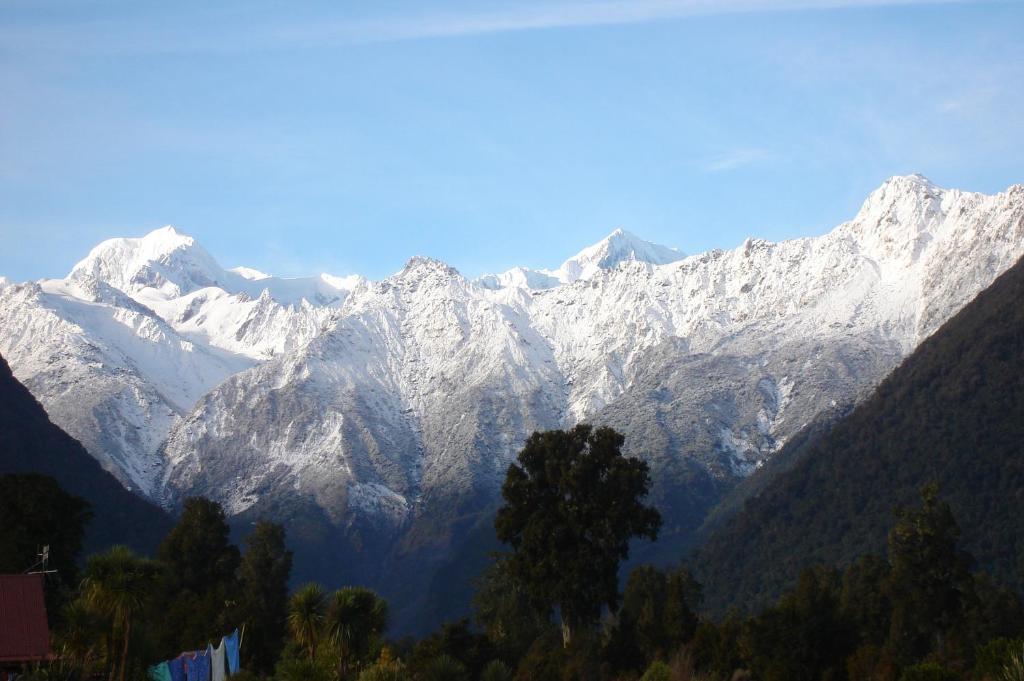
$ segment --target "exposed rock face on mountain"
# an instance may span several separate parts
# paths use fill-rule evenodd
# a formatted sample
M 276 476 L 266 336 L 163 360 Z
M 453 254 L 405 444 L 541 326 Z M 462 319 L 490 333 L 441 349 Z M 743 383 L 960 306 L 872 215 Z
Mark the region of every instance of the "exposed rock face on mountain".
M 340 536 L 363 556 L 443 555 L 480 510 L 493 503 L 505 469 L 530 431 L 590 420 L 625 431 L 629 449 L 651 461 L 656 482 L 654 497 L 684 535 L 720 493 L 760 465 L 825 407 L 860 398 L 926 337 L 1024 253 L 1024 185 L 994 196 L 940 189 L 919 176 L 892 178 L 870 196 L 855 218 L 823 236 L 776 243 L 750 239 L 736 249 L 688 256 L 619 231 L 553 270 L 518 269 L 472 282 L 441 262 L 414 257 L 402 271 L 381 282 L 323 276 L 302 280 L 280 280 L 243 268 L 225 271 L 191 239 L 166 227 L 141 239 L 116 239 L 100 245 L 63 280 L 0 287 L 0 350 L 58 423 L 84 442 L 91 453 L 124 482 L 171 508 L 188 494 L 208 494 L 234 514 L 316 515 L 323 537 Z

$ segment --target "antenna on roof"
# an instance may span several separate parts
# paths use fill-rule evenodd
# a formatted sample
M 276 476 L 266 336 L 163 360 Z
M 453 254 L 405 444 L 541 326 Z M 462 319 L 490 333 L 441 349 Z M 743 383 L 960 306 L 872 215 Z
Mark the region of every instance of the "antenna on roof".
M 57 570 L 49 570 L 48 565 L 50 549 L 50 545 L 43 545 L 37 554 L 39 560 L 25 571 L 26 574 L 53 574 L 57 573 Z M 38 570 L 34 568 L 40 568 Z

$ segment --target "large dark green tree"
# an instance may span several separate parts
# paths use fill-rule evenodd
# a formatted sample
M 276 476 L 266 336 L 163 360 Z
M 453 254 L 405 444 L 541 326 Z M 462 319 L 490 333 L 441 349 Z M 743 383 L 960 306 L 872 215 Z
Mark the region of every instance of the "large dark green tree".
M 228 619 L 235 610 L 237 590 L 236 575 L 240 560 L 238 548 L 229 542 L 229 531 L 224 512 L 219 504 L 204 498 L 190 498 L 185 501 L 180 519 L 158 547 L 157 557 L 167 572 L 164 616 L 166 639 L 164 643 L 169 649 L 188 649 L 205 640 L 215 640 L 238 624 Z
M 548 613 L 541 613 L 532 605 L 529 595 L 521 583 L 512 576 L 506 554 L 496 558 L 485 570 L 477 580 L 473 603 L 476 623 L 481 627 L 503 656 L 509 660 L 515 660 L 522 656 L 536 639 L 553 627 Z
M 473 680 L 479 677 L 484 668 L 495 656 L 495 648 L 487 636 L 473 631 L 469 625 L 469 621 L 464 619 L 456 622 L 445 623 L 437 630 L 418 642 L 409 657 L 409 666 L 414 673 L 424 672 L 433 666 L 435 660 L 448 657 L 458 661 Z M 420 677 L 428 675 L 420 673 Z
M 840 609 L 839 575 L 832 568 L 809 568 L 802 572 L 796 587 L 781 598 L 776 606 L 765 610 L 746 624 L 740 646 L 746 653 L 754 677 L 766 681 L 815 681 L 819 679 L 842 678 L 843 661 L 853 651 L 855 639 L 852 627 Z
M 508 562 L 510 573 L 524 585 L 534 602 L 560 612 L 564 646 L 570 645 L 574 632 L 591 627 L 598 619 L 603 606 L 615 608 L 618 602 L 618 571 L 620 562 L 628 557 L 629 543 L 634 536 L 655 539 L 662 520 L 657 510 L 642 503 L 651 483 L 647 463 L 621 454 L 624 437 L 612 429 L 581 424 L 569 431 L 557 430 L 531 434 L 516 463 L 509 466 L 502 490 L 504 503 L 494 520 L 498 538 L 513 547 Z
M 267 521 L 259 521 L 246 539 L 246 547 L 238 569 L 237 621 L 245 626 L 246 647 L 242 650 L 244 667 L 260 674 L 269 675 L 273 670 L 282 647 L 287 628 L 288 582 L 292 565 L 292 554 L 285 545 L 285 530 L 281 525 Z
M 641 565 L 631 571 L 626 584 L 609 647 L 609 656 L 614 664 L 621 669 L 639 671 L 650 661 L 655 659 L 668 660 L 681 646 L 692 638 L 699 622 L 695 609 L 699 604 L 701 588 L 686 569 L 680 568 L 665 573 L 649 565 Z
M 972 560 L 970 556 L 956 547 L 960 531 L 949 505 L 938 499 L 938 485 L 928 484 L 921 490 L 922 508 L 904 510 L 889 534 L 888 544 L 890 565 L 889 596 L 893 606 L 890 627 L 890 646 L 902 660 L 917 659 L 930 652 L 946 654 L 947 638 L 960 630 L 967 611 L 974 601 L 974 586 L 970 571 Z

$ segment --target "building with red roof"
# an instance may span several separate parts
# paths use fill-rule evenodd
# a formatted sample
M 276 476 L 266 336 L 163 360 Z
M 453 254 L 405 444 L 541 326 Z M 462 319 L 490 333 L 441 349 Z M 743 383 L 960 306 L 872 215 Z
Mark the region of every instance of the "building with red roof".
M 13 575 L 0 575 L 0 670 L 17 668 L 24 664 L 51 659 L 50 637 L 44 598 L 43 574 L 17 574 Z

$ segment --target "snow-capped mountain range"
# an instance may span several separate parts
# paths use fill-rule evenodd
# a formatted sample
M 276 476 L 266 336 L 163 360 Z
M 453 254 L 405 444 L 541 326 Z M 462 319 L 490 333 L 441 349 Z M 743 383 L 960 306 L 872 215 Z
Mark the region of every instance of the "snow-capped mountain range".
M 440 261 L 414 256 L 400 272 L 381 281 L 331 275 L 285 280 L 244 268 L 224 269 L 193 239 L 168 226 L 136 239 L 112 239 L 97 246 L 63 279 L 16 284 L 0 279 L 0 352 L 53 418 L 126 485 L 170 508 L 191 493 L 216 498 L 233 514 L 265 508 L 283 517 L 291 501 L 315 508 L 331 526 L 407 551 L 452 541 L 457 517 L 494 502 L 504 471 L 530 432 L 588 421 L 611 424 L 626 433 L 628 448 L 650 460 L 658 486 L 654 497 L 665 506 L 681 503 L 677 486 L 695 475 L 725 486 L 751 472 L 824 408 L 861 397 L 918 344 L 1024 253 L 1024 184 L 993 196 L 941 188 L 917 175 L 890 179 L 869 196 L 856 216 L 823 236 L 773 243 L 750 238 L 736 249 L 687 256 L 619 230 L 552 270 L 515 269 L 471 281 Z

